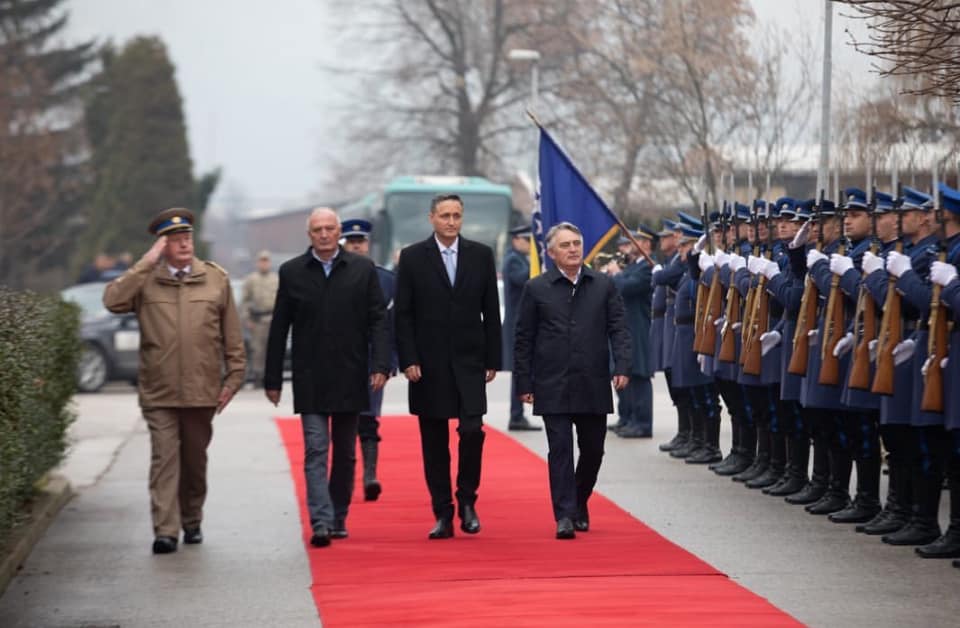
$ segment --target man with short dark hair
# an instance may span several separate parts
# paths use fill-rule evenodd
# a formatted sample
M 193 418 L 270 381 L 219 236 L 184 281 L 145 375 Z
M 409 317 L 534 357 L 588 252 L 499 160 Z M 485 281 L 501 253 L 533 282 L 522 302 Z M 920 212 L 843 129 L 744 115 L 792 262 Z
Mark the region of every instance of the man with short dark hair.
M 395 311 L 397 348 L 400 366 L 409 382 L 409 412 L 418 416 L 426 481 L 430 492 L 436 523 L 428 535 L 430 539 L 452 538 L 454 509 L 450 473 L 449 418 L 458 417 L 459 453 L 456 493 L 462 532 L 474 534 L 481 530 L 475 506 L 479 484 L 484 436 L 482 418 L 487 409 L 485 388 L 501 367 L 501 329 L 495 260 L 492 251 L 488 246 L 460 237 L 465 208 L 459 196 L 450 194 L 433 198 L 428 217 L 434 231 L 427 239 L 404 248 L 398 261 Z
M 613 387 L 620 391 L 627 386 L 631 359 L 631 339 L 626 325 L 623 301 L 610 278 L 583 265 L 583 240 L 579 228 L 564 221 L 551 228 L 546 237 L 547 253 L 554 264 L 547 272 L 529 281 L 522 295 L 516 335 L 514 374 L 522 401 L 533 404 L 533 414 L 542 414 L 549 446 L 548 461 L 551 495 L 558 539 L 574 539 L 577 531 L 589 530 L 587 502 L 595 485 L 601 462 L 606 431 L 606 415 L 613 411 L 609 347 L 613 350 Z M 573 430 L 575 425 L 580 456 L 574 467 Z

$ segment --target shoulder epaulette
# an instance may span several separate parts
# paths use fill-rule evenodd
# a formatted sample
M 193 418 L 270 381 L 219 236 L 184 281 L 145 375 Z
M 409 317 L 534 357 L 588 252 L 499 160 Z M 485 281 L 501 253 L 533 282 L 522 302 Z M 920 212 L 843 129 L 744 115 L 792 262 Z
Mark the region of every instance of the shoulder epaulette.
M 204 263 L 220 272 L 224 276 L 228 276 L 228 271 L 216 263 L 212 261 L 205 261 Z

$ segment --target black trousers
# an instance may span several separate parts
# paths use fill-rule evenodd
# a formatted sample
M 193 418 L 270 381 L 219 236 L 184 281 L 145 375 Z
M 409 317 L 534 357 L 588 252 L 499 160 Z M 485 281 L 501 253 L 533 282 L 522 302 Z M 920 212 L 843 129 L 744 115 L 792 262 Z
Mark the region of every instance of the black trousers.
M 607 430 L 605 416 L 600 414 L 579 415 L 544 415 L 543 419 L 548 443 L 548 462 L 550 489 L 555 519 L 574 518 L 579 508 L 585 506 L 595 486 L 604 451 L 604 442 Z M 579 458 L 574 466 L 573 430 L 576 426 L 577 443 L 580 453 Z
M 452 519 L 454 512 L 450 472 L 449 431 L 449 418 L 418 417 L 426 483 L 430 492 L 433 512 L 436 518 Z M 459 417 L 457 430 L 459 437 L 458 454 L 457 491 L 456 496 L 459 503 L 471 505 L 475 503 L 480 480 L 482 451 L 485 435 L 482 429 L 482 415 Z

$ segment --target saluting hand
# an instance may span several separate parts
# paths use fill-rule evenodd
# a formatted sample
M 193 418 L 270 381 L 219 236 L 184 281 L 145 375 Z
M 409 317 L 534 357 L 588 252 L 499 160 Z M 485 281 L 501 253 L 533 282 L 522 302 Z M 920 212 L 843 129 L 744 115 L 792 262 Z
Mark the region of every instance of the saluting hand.
M 624 389 L 627 385 L 629 381 L 629 377 L 622 375 L 615 375 L 612 379 L 613 385 L 615 390 L 619 391 Z
M 151 265 L 158 263 L 166 246 L 167 236 L 160 236 L 150 249 L 143 255 L 142 260 L 147 262 Z

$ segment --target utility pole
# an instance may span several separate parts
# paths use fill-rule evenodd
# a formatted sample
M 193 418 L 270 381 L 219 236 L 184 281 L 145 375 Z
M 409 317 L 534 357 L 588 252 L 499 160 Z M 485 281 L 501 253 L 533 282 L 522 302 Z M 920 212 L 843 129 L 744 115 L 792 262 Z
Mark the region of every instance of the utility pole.
M 821 127 L 820 132 L 821 137 L 820 156 L 817 179 L 817 188 L 814 192 L 829 188 L 830 130 L 831 88 L 832 60 L 832 0 L 824 0 L 824 33 L 822 91 Z

